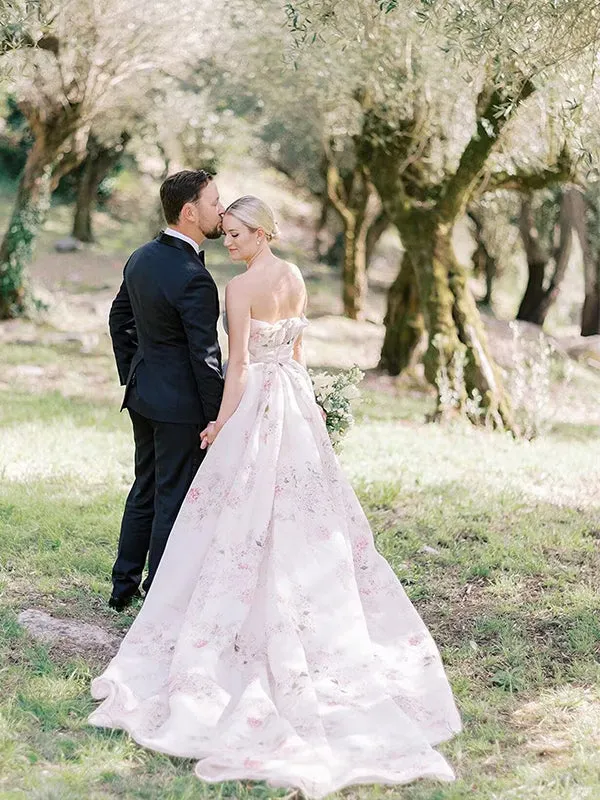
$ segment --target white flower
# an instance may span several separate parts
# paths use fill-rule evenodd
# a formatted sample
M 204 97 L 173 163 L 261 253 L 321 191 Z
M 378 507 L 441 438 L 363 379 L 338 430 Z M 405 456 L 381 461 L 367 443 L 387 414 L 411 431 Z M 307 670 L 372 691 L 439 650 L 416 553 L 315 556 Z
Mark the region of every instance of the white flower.
M 359 397 L 360 393 L 356 386 L 365 376 L 356 365 L 352 369 L 332 375 L 326 372 L 316 374 L 312 371 L 309 372 L 317 402 L 321 405 L 327 414 L 326 425 L 330 440 L 334 448 L 338 449 L 346 433 L 355 424 L 351 409 L 351 401 Z
M 360 396 L 360 393 L 356 386 L 350 384 L 343 389 L 341 393 L 343 397 L 349 400 L 355 399 Z
M 328 394 L 330 390 L 331 385 L 333 381 L 332 376 L 330 376 L 325 373 L 321 373 L 312 376 L 312 381 L 314 390 L 316 394 Z

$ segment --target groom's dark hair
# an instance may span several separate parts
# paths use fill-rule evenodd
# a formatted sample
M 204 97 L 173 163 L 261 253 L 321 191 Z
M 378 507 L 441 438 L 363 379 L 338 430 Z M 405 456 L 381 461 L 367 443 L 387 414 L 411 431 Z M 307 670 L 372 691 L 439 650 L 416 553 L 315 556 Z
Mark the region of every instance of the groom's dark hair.
M 214 177 L 204 170 L 183 170 L 168 177 L 160 187 L 160 198 L 165 219 L 168 224 L 176 224 L 184 204 L 198 199 L 202 191 Z

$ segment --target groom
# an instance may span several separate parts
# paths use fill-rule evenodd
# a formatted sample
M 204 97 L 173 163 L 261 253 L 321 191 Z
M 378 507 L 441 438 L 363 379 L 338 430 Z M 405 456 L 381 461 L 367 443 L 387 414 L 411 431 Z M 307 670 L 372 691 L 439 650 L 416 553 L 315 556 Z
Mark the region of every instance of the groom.
M 120 612 L 138 596 L 143 569 L 148 557 L 148 574 L 141 588 L 149 590 L 176 516 L 205 452 L 200 449 L 199 433 L 217 416 L 224 386 L 216 327 L 219 314 L 218 290 L 204 263 L 204 254 L 199 247 L 205 238 L 216 239 L 222 235 L 221 218 L 224 212 L 215 182 L 208 172 L 185 170 L 170 176 L 160 187 L 161 206 L 168 226 L 156 239 L 135 250 L 125 266 L 124 279 L 110 310 L 109 327 L 121 385 L 126 385 L 123 408 L 127 408 L 132 421 L 135 446 L 135 481 L 126 501 L 116 559 L 112 572 L 113 590 L 108 605 Z

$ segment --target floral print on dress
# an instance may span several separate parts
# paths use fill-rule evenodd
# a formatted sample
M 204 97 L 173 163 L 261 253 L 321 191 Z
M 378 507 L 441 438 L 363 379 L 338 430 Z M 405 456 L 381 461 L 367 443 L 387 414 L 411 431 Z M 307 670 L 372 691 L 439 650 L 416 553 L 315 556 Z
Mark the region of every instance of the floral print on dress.
M 246 391 L 239 406 L 209 450 L 180 511 L 152 587 L 118 653 L 92 685 L 93 697 L 103 701 L 90 717 L 91 724 L 125 730 L 144 747 L 196 760 L 196 774 L 205 781 L 256 780 L 300 788 L 308 797 L 321 798 L 345 786 L 362 783 L 401 784 L 423 776 L 451 781 L 454 772 L 434 747 L 460 730 L 460 721 L 435 643 L 386 561 L 376 551 L 368 521 L 336 458 L 315 400 L 308 372 L 292 359 L 295 340 L 308 321 L 294 317 L 274 324 L 253 320 L 249 339 L 250 363 Z

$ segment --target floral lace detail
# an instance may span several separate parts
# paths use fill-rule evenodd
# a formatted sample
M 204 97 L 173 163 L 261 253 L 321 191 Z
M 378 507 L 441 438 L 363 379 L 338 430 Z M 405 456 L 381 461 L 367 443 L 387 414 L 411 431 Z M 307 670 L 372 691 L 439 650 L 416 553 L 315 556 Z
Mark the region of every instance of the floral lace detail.
M 294 344 L 301 330 L 308 325 L 308 321 L 303 317 L 294 317 L 281 320 L 273 324 L 253 319 L 251 323 L 249 342 L 250 363 L 289 363 L 293 357 Z
M 115 658 L 92 686 L 93 697 L 104 700 L 90 717 L 91 724 L 125 729 L 144 747 L 198 760 L 196 775 L 207 781 L 254 779 L 301 789 L 316 799 L 347 785 L 359 783 L 403 783 L 425 776 L 451 781 L 453 771 L 433 746 L 460 730 L 460 722 L 436 646 L 387 562 L 377 553 L 368 521 L 339 465 L 317 407 L 308 373 L 292 359 L 294 341 L 307 322 L 301 317 L 274 324 L 253 320 L 250 339 L 251 361 L 245 397 L 208 452 L 177 519 L 152 588 Z

